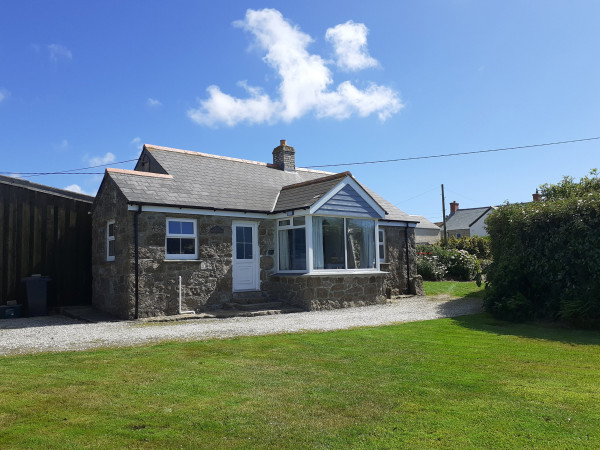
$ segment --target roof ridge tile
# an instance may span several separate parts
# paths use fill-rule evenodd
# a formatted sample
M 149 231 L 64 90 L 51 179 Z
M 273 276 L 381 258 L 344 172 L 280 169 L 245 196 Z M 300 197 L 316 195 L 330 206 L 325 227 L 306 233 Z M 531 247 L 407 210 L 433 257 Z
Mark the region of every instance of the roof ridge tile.
M 132 175 L 152 177 L 171 179 L 173 179 L 173 176 L 168 174 L 160 174 L 151 172 L 147 172 L 132 170 L 123 169 L 115 168 L 107 168 L 106 171 L 112 173 L 118 173 Z

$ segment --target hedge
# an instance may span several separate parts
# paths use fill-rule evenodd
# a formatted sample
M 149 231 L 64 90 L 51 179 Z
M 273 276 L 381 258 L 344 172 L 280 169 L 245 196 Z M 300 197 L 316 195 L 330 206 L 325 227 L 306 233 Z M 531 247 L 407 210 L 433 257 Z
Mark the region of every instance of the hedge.
M 581 326 L 600 326 L 600 192 L 589 191 L 581 196 L 564 197 L 548 195 L 552 200 L 522 204 L 505 205 L 499 208 L 487 218 L 486 222 L 490 240 L 493 261 L 488 269 L 484 304 L 487 311 L 499 318 L 517 321 L 535 319 L 552 319 L 567 320 Z M 573 180 L 564 179 L 562 187 L 567 187 Z

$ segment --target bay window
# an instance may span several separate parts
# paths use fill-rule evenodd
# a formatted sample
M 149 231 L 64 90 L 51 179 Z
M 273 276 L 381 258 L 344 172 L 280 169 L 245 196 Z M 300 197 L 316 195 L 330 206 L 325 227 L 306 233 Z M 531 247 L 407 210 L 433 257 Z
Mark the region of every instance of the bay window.
M 284 271 L 306 271 L 306 242 L 305 217 L 293 217 L 279 221 L 278 237 L 279 259 L 279 270 Z
M 370 219 L 355 219 L 331 217 L 317 217 L 313 217 L 312 230 L 313 258 L 313 266 L 314 270 L 341 269 L 376 269 L 375 221 Z
M 376 221 L 372 219 L 360 219 L 337 217 L 315 216 L 300 216 L 278 220 L 277 240 L 278 246 L 278 270 L 288 272 L 308 272 L 307 251 L 309 244 L 312 248 L 312 264 L 311 271 L 377 269 L 377 247 L 382 245 L 376 232 Z

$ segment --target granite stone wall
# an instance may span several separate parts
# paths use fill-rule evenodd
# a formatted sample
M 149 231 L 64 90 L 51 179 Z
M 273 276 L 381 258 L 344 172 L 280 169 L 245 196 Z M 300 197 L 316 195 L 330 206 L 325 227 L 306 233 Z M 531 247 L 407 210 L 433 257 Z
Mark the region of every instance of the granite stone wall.
M 263 284 L 263 289 L 269 299 L 283 301 L 306 310 L 323 310 L 379 304 L 385 303 L 384 286 L 385 274 L 335 274 L 329 275 L 283 274 L 276 274 L 270 277 L 269 281 Z
M 138 316 L 143 317 L 178 314 L 179 310 L 179 276 L 182 276 L 182 310 L 204 311 L 221 307 L 232 299 L 232 221 L 241 219 L 226 217 L 148 212 L 144 211 L 139 216 L 138 222 L 139 262 L 139 295 Z M 107 207 L 99 207 L 94 214 L 95 225 L 94 306 L 122 318 L 133 318 L 135 314 L 135 265 L 134 252 L 133 211 L 127 211 L 126 202 L 112 195 L 102 196 Z M 166 218 L 183 218 L 197 220 L 198 258 L 193 260 L 165 260 Z M 258 236 L 260 255 L 260 280 L 265 281 L 274 270 L 274 220 L 255 220 L 258 224 Z M 117 253 L 113 262 L 100 261 L 99 255 L 105 254 L 104 244 L 105 222 L 110 219 L 115 219 Z M 124 212 L 123 217 L 115 218 L 118 203 Z
M 138 217 L 139 261 L 139 317 L 178 314 L 178 277 L 182 276 L 182 309 L 199 312 L 219 308 L 232 300 L 232 222 L 241 219 L 229 217 L 163 213 L 143 211 Z M 382 227 L 386 233 L 387 260 L 380 268 L 388 273 L 307 275 L 276 274 L 275 253 L 276 220 L 254 220 L 258 225 L 261 291 L 265 298 L 285 302 L 309 310 L 328 309 L 384 303 L 387 296 L 422 292 L 422 281 L 416 273 L 416 254 L 414 229 L 409 229 L 410 284 L 406 279 L 406 258 L 404 228 L 394 227 Z M 95 203 L 93 213 L 93 304 L 98 308 L 125 319 L 135 318 L 134 211 L 127 211 L 127 201 L 109 178 L 103 185 Z M 166 218 L 182 218 L 195 219 L 197 223 L 198 258 L 194 260 L 165 260 Z M 106 224 L 107 220 L 115 220 L 115 261 L 106 262 Z
M 133 236 L 133 213 L 127 210 L 127 202 L 125 198 L 111 179 L 107 177 L 104 181 L 92 207 L 92 304 L 97 308 L 124 319 L 133 318 L 132 312 L 134 291 Z M 108 220 L 115 220 L 114 228 L 115 240 L 115 261 L 107 261 L 106 238 Z
M 383 229 L 385 233 L 386 251 L 386 263 L 380 263 L 380 270 L 387 272 L 384 282 L 384 293 L 388 297 L 404 294 L 409 294 L 424 295 L 422 279 L 417 273 L 416 260 L 415 228 L 408 228 L 408 257 L 410 268 L 410 282 L 407 278 L 406 235 L 405 227 L 384 227 L 380 226 L 380 230 Z

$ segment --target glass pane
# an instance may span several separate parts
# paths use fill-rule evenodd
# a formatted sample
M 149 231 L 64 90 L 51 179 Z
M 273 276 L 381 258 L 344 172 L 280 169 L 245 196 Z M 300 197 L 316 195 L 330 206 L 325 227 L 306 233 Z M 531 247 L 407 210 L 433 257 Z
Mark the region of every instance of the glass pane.
M 375 268 L 375 253 L 374 230 L 374 221 L 370 220 L 354 219 L 347 219 L 347 248 L 348 268 L 352 269 L 359 268 Z
M 384 240 L 384 232 L 383 230 L 379 230 L 379 242 L 383 242 Z
M 244 227 L 244 242 L 247 243 L 252 243 L 252 227 Z
M 191 239 L 183 238 L 181 240 L 180 238 L 181 244 L 181 253 L 184 254 L 194 254 L 195 252 L 195 239 Z
M 279 222 L 279 226 L 289 226 L 290 224 L 290 220 L 280 220 Z
M 243 235 L 244 237 L 243 227 L 238 227 L 240 226 L 236 227 L 236 242 L 239 243 L 243 242 Z
M 301 217 L 295 217 L 293 220 L 293 225 L 296 226 L 300 226 L 305 225 L 305 217 L 303 216 Z
M 180 254 L 180 239 L 178 238 L 167 238 L 167 254 Z
M 280 230 L 279 233 L 279 270 L 306 270 L 306 236 L 304 227 L 296 229 Z
M 252 259 L 252 244 L 250 243 L 246 243 L 245 245 L 244 243 L 245 248 L 244 255 L 244 259 Z
M 113 235 L 114 237 L 114 223 L 110 223 L 109 225 L 108 223 L 108 236 L 112 237 Z
M 292 270 L 306 270 L 306 236 L 304 228 L 299 228 L 297 229 L 287 230 L 292 233 L 290 241 L 294 243 L 293 244 L 291 254 L 291 266 Z
M 193 231 L 194 226 L 193 222 L 181 222 L 181 234 L 193 235 L 194 231 L 194 229 Z
M 244 244 L 239 242 L 237 242 L 236 245 L 236 258 L 239 259 L 245 259 L 244 256 Z
M 321 229 L 322 239 L 322 248 L 323 262 L 321 267 L 315 261 L 315 268 L 334 269 L 345 269 L 345 263 L 344 228 L 344 219 L 327 217 L 322 219 Z
M 379 245 L 379 253 L 380 261 L 385 261 L 385 252 L 384 245 Z
M 108 242 L 108 256 L 115 256 L 115 241 L 113 240 L 109 241 Z
M 175 221 L 168 221 L 168 233 L 171 234 L 181 234 L 181 222 Z

